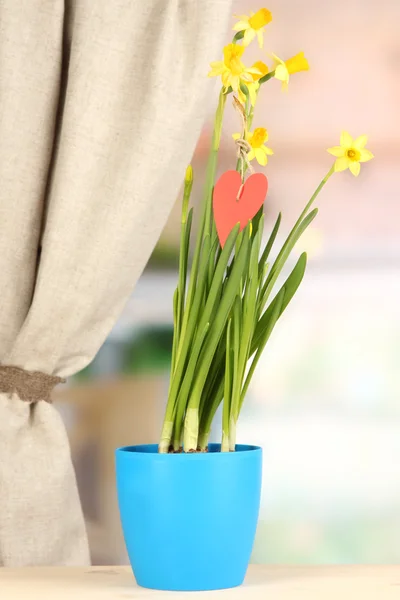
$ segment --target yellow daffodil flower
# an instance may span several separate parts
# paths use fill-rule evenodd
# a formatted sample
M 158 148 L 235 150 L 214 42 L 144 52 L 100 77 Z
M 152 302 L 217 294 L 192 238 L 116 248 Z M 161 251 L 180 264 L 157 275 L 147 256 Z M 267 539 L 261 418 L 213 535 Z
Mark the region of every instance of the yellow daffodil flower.
M 269 70 L 267 65 L 261 61 L 258 61 L 252 65 L 253 72 L 251 73 L 253 81 L 251 82 L 246 82 L 246 86 L 249 94 L 251 105 L 255 106 L 257 96 L 257 92 L 260 86 L 259 80 L 267 74 Z M 238 91 L 238 97 L 241 103 L 244 105 L 246 100 L 246 96 L 240 88 Z
M 365 135 L 360 136 L 354 140 L 348 132 L 345 131 L 341 133 L 340 146 L 336 146 L 328 149 L 327 151 L 337 159 L 335 162 L 334 167 L 335 172 L 345 171 L 348 168 L 354 176 L 358 176 L 361 168 L 360 163 L 366 162 L 374 158 L 374 155 L 368 150 L 365 147 L 369 138 Z
M 275 62 L 275 72 L 274 77 L 282 82 L 282 90 L 287 91 L 290 75 L 301 71 L 305 71 L 309 70 L 309 65 L 307 60 L 304 55 L 304 52 L 301 52 L 286 61 L 284 61 L 275 55 L 273 55 Z
M 254 68 L 246 68 L 241 59 L 241 57 L 245 49 L 242 45 L 232 44 L 226 46 L 223 51 L 224 57 L 224 61 L 211 62 L 211 70 L 208 75 L 210 77 L 221 75 L 221 79 L 225 90 L 231 87 L 235 92 L 239 92 L 241 83 L 246 85 L 254 82 L 253 75 L 259 75 L 260 73 L 258 69 Z
M 238 17 L 240 19 L 233 28 L 236 32 L 244 31 L 243 44 L 245 46 L 249 45 L 252 40 L 257 36 L 258 42 L 261 49 L 263 46 L 264 27 L 272 21 L 272 15 L 270 11 L 265 8 L 262 8 L 255 13 L 251 12 L 250 16 L 242 15 Z
M 252 132 L 248 132 L 245 138 L 251 147 L 251 149 L 247 156 L 249 162 L 255 158 L 260 165 L 265 166 L 268 161 L 268 157 L 274 154 L 272 150 L 264 145 L 268 140 L 268 131 L 264 128 L 257 128 Z M 237 140 L 241 138 L 241 134 L 237 133 L 233 135 L 233 139 Z

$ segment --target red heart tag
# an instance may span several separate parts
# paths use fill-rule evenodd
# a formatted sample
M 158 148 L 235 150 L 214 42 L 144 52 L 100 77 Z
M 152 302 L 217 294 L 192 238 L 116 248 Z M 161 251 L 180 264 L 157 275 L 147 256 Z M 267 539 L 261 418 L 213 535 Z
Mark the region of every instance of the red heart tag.
M 236 224 L 240 222 L 240 231 L 244 229 L 248 223 L 257 213 L 263 204 L 268 190 L 268 180 L 264 174 L 258 173 L 250 175 L 242 186 L 241 175 L 236 171 L 231 170 L 223 173 L 215 185 L 213 195 L 213 209 L 217 232 L 222 247 L 223 247 L 230 233 Z

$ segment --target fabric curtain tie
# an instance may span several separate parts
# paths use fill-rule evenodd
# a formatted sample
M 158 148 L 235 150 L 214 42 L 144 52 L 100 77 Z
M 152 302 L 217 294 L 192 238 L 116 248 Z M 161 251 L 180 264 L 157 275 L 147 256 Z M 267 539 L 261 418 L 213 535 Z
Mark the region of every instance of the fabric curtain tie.
M 51 403 L 51 393 L 54 387 L 60 383 L 65 383 L 66 380 L 60 377 L 51 375 L 37 371 L 28 371 L 18 367 L 5 365 L 0 365 L 0 393 L 12 394 L 16 393 L 22 401 L 33 403 L 43 400 L 47 402 Z

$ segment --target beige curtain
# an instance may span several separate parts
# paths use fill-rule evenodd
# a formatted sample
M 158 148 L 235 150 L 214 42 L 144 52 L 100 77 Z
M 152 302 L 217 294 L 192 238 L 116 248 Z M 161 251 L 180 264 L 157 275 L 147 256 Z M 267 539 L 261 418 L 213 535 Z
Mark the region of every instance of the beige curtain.
M 93 358 L 118 317 L 157 240 L 176 197 L 202 125 L 210 90 L 207 78 L 208 63 L 220 55 L 231 12 L 231 0 L 0 0 L 0 364 L 66 377 L 85 367 Z M 4 389 L 0 395 L 0 565 L 87 564 L 89 560 L 86 536 L 65 429 L 56 411 L 47 401 L 28 402 Z

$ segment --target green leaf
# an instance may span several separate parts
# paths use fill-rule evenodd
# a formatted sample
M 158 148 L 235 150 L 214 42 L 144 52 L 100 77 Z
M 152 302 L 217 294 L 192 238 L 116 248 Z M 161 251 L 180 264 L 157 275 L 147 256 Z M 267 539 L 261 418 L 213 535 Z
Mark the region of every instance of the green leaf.
M 191 229 L 193 214 L 193 208 L 191 208 L 187 216 L 187 219 L 182 223 L 181 230 L 181 240 L 179 260 L 179 280 L 178 284 L 179 294 L 179 302 L 177 306 L 177 317 L 174 328 L 174 338 L 176 334 L 177 341 L 178 343 L 180 336 L 183 318 L 186 287 L 187 271 Z
M 225 366 L 224 391 L 223 420 L 223 429 L 227 434 L 229 431 L 229 423 L 230 415 L 231 399 L 233 387 L 233 379 L 231 349 L 231 331 L 232 321 L 230 318 L 227 325 L 226 336 L 226 350 L 225 355 L 226 359 Z
M 282 306 L 285 293 L 285 288 L 283 287 L 278 293 L 269 307 L 271 309 L 268 321 L 261 335 L 257 351 L 253 359 L 242 390 L 241 394 L 239 412 L 240 412 L 249 385 L 260 357 L 278 319 L 282 313 Z
M 189 397 L 193 379 L 195 375 L 196 366 L 196 361 L 189 360 L 183 381 L 181 386 L 179 392 L 176 404 L 176 416 L 175 421 L 176 431 L 180 433 L 180 428 L 183 422 L 183 418 L 186 410 L 187 398 Z M 198 356 L 205 339 L 211 323 L 206 323 L 204 327 L 198 331 L 191 352 L 191 354 Z
M 181 386 L 184 390 L 181 392 L 179 384 L 174 385 L 174 391 L 177 395 L 177 400 L 180 412 L 184 411 L 191 389 L 193 382 L 193 377 L 189 374 L 194 372 L 197 363 L 201 348 L 201 344 L 199 345 L 196 338 L 203 333 L 207 323 L 211 323 L 211 317 L 215 303 L 218 303 L 219 310 L 224 301 L 220 302 L 220 294 L 222 287 L 225 271 L 238 235 L 239 224 L 230 233 L 224 247 L 216 267 L 206 302 L 203 310 L 200 314 L 198 308 L 202 301 L 204 288 L 207 277 L 210 246 L 210 239 L 207 235 L 208 244 L 201 256 L 202 266 L 199 270 L 199 285 L 196 291 L 192 310 L 189 317 L 187 333 L 184 340 L 184 344 L 182 354 L 178 354 L 178 364 L 176 370 L 177 375 L 181 379 L 183 377 Z M 212 323 L 214 330 L 217 315 Z M 190 343 L 190 353 L 188 353 Z
M 203 242 L 198 271 L 199 275 L 199 280 L 196 294 L 191 305 L 187 303 L 185 311 L 188 311 L 189 316 L 185 333 L 182 332 L 178 347 L 176 351 L 176 358 L 175 369 L 171 374 L 171 378 L 168 402 L 170 415 L 170 418 L 175 410 L 175 405 L 181 383 L 187 360 L 188 353 L 196 327 L 199 309 L 201 305 L 206 280 L 206 276 L 210 247 L 210 239 L 207 235 Z
M 300 285 L 303 279 L 307 263 L 307 253 L 303 252 L 300 256 L 291 274 L 286 281 L 284 285 L 285 291 L 280 314 L 281 315 L 286 308 L 296 292 Z
M 216 259 L 217 249 L 219 245 L 219 240 L 217 235 L 215 223 L 214 218 L 212 222 L 211 235 L 211 248 L 209 260 L 207 279 L 207 289 L 209 288 L 212 280 L 216 264 Z
M 208 396 L 208 400 L 204 408 L 203 413 L 201 418 L 200 429 L 200 433 L 207 433 L 210 431 L 211 425 L 217 410 L 221 403 L 223 399 L 224 393 L 224 376 L 222 376 L 216 380 Z M 223 375 L 225 370 L 223 368 Z
M 258 322 L 254 334 L 251 347 L 250 356 L 258 349 L 264 334 L 264 331 L 268 329 L 271 316 L 274 312 L 278 297 L 284 289 L 284 293 L 282 299 L 280 312 L 278 318 L 281 316 L 296 292 L 303 278 L 305 272 L 307 261 L 307 253 L 302 253 L 295 266 L 278 293 L 276 297 L 272 301 Z
M 247 257 L 249 249 L 249 237 L 245 234 L 239 252 L 236 256 L 226 288 L 219 304 L 218 310 L 207 337 L 198 362 L 198 366 L 195 379 L 191 393 L 189 407 L 194 408 L 199 406 L 202 392 L 217 346 L 222 334 L 238 292 L 239 286 L 247 261 Z
M 176 354 L 178 341 L 178 331 L 176 326 L 178 318 L 178 314 L 179 292 L 178 286 L 175 290 L 173 297 L 173 308 L 174 330 L 173 338 L 172 353 L 172 373 L 175 368 Z
M 261 279 L 263 275 L 264 271 L 264 266 L 268 258 L 273 245 L 275 240 L 280 226 L 281 220 L 281 213 L 279 213 L 276 221 L 267 243 L 265 247 L 259 262 L 259 278 Z
M 182 248 L 181 246 L 180 252 L 184 251 L 183 252 L 184 258 L 183 264 L 185 269 L 184 277 L 186 282 L 187 270 L 188 260 L 190 248 L 190 240 L 191 230 L 193 218 L 193 207 L 189 211 L 186 223 L 185 232 L 184 243 Z
M 239 353 L 235 375 L 235 382 L 234 399 L 232 403 L 232 413 L 234 421 L 236 422 L 238 415 L 240 403 L 240 392 L 242 385 L 248 359 L 255 324 L 258 286 L 259 282 L 258 277 L 258 259 L 260 250 L 263 227 L 264 215 L 260 220 L 260 227 L 252 241 L 250 253 L 249 265 L 247 269 L 248 273 L 248 278 L 242 301 L 243 310 L 242 325 L 240 333 L 240 341 L 235 339 L 235 344 L 239 349 Z
M 293 248 L 301 236 L 316 216 L 318 212 L 318 209 L 314 209 L 297 225 L 293 229 L 289 235 L 275 261 L 263 286 L 260 298 L 260 308 L 262 310 L 266 303 L 275 283 L 287 260 Z

